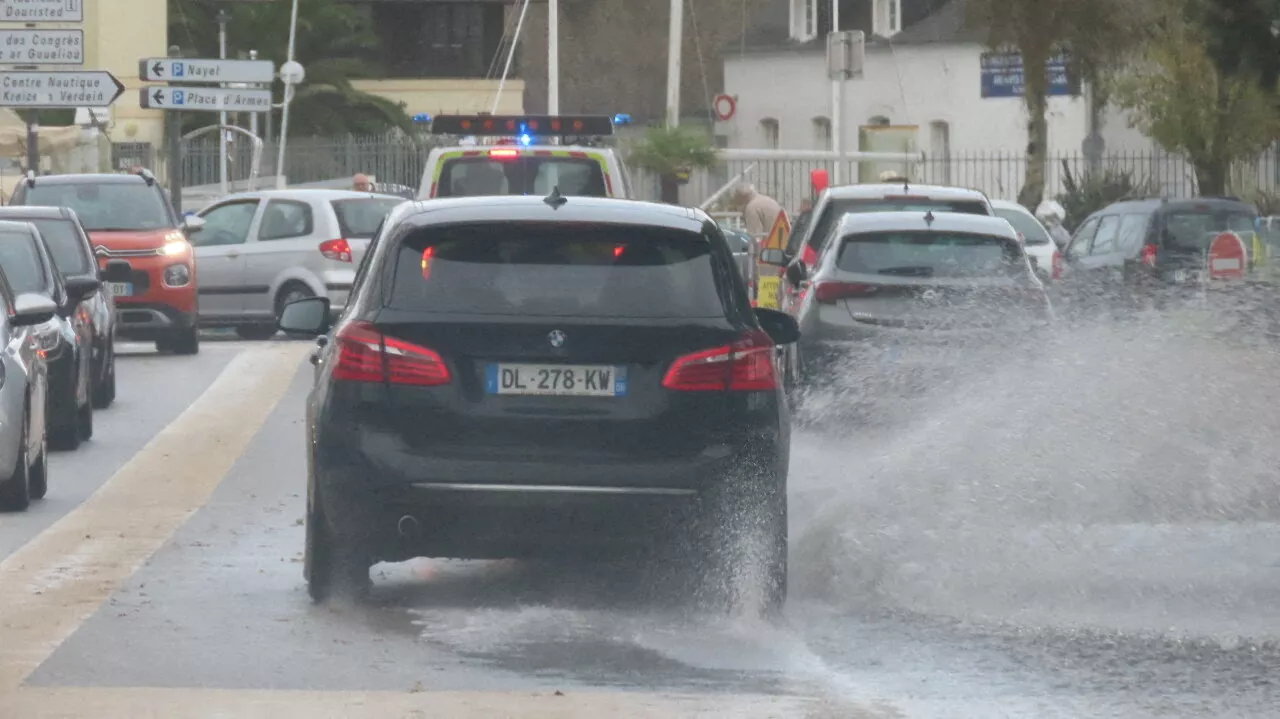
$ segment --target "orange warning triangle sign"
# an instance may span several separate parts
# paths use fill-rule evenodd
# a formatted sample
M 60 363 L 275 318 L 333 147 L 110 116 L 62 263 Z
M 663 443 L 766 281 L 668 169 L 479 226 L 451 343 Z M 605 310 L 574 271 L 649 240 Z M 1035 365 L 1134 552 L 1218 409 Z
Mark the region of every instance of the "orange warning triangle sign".
M 785 250 L 788 243 L 790 231 L 790 224 L 785 211 L 781 211 L 778 215 L 768 235 L 762 244 L 760 249 L 768 249 Z

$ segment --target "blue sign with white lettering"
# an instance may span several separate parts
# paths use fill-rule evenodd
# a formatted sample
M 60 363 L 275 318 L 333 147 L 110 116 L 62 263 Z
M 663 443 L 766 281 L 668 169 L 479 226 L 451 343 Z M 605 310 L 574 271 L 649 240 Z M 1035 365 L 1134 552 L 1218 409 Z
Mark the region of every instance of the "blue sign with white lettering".
M 171 65 L 171 77 L 183 77 L 185 73 L 185 65 L 181 62 L 173 62 Z
M 981 58 L 981 98 L 1009 98 L 1022 97 L 1024 92 L 1022 56 L 1016 52 L 1001 52 L 999 53 L 982 53 Z M 1049 59 L 1046 67 L 1048 96 L 1069 96 L 1078 94 L 1077 83 L 1073 82 L 1068 71 L 1068 62 L 1065 54 L 1059 53 Z
M 171 104 L 176 106 L 177 105 L 185 105 L 185 92 L 182 90 L 173 90 L 171 94 Z

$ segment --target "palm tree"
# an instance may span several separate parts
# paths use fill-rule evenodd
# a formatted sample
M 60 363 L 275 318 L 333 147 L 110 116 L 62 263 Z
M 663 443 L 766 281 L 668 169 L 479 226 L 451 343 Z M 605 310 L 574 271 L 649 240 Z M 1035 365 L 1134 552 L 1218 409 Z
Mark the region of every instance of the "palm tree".
M 678 127 L 652 127 L 647 130 L 644 138 L 630 151 L 629 160 L 636 168 L 657 175 L 660 181 L 662 202 L 679 204 L 679 185 L 693 169 L 709 168 L 717 164 L 717 154 L 704 135 Z
M 375 60 L 378 41 L 364 8 L 335 0 L 300 0 L 295 55 L 306 70 L 306 82 L 297 88 L 291 110 L 291 132 L 297 135 L 374 134 L 397 128 L 412 132 L 412 123 L 402 105 L 355 89 L 352 79 L 382 77 L 382 69 Z M 272 60 L 278 67 L 286 61 L 291 2 L 273 2 L 257 4 L 226 4 L 232 12 L 227 28 L 228 56 L 237 57 L 243 50 L 256 49 L 260 58 Z M 185 57 L 218 57 L 217 4 L 204 0 L 169 0 L 169 43 L 180 46 Z M 210 124 L 216 119 L 212 114 L 192 113 L 184 115 L 184 130 Z M 283 97 L 282 84 L 276 83 L 276 97 Z

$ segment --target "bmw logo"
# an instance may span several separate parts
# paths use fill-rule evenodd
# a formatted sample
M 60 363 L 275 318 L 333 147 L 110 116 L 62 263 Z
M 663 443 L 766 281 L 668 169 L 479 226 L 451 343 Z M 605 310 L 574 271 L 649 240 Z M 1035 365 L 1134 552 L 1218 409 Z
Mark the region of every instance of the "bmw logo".
M 560 330 L 552 330 L 548 336 L 548 341 L 552 347 L 557 348 L 563 347 L 567 339 L 566 334 Z
M 925 290 L 920 296 L 922 300 L 927 301 L 932 301 L 937 299 L 938 295 L 937 291 L 933 290 Z

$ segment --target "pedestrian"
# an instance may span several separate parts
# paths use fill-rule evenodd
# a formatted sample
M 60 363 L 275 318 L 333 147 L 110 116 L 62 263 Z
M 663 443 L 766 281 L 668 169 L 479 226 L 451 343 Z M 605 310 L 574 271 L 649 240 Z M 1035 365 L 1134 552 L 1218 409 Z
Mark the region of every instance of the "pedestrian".
M 368 176 L 362 173 L 358 173 L 354 175 L 352 182 L 352 190 L 358 192 L 373 192 L 374 187 L 372 182 Z
M 740 207 L 743 215 L 744 229 L 753 239 L 759 241 L 768 235 L 780 215 L 784 214 L 782 206 L 774 199 L 757 191 L 751 183 L 741 183 L 735 188 L 734 195 L 735 203 Z
M 1054 200 L 1044 200 L 1036 209 L 1036 216 L 1046 228 L 1056 245 L 1061 248 L 1066 246 L 1071 238 L 1071 234 L 1064 226 L 1066 212 L 1062 205 Z

